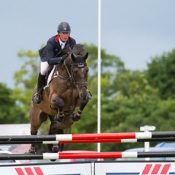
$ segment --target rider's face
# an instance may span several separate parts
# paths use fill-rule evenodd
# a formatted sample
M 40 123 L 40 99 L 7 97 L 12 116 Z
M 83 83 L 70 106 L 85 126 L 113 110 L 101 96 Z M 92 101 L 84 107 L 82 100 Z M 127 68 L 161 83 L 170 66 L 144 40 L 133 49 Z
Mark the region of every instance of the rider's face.
M 71 33 L 65 32 L 60 32 L 59 35 L 61 40 L 64 42 L 68 41 L 70 34 Z

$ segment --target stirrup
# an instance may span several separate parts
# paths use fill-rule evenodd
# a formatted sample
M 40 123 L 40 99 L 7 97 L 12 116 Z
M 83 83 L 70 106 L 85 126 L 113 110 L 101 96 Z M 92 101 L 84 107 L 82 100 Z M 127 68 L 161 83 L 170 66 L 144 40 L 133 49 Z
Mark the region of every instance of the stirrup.
M 37 92 L 37 93 L 34 94 L 32 98 L 33 103 L 38 104 L 41 102 L 41 94 Z

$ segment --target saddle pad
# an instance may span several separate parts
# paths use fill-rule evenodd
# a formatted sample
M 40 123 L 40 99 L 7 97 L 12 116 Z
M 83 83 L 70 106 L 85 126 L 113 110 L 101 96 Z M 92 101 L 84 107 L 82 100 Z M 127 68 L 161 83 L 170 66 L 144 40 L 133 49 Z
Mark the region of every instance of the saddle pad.
M 54 71 L 56 67 L 56 65 L 54 65 L 54 66 L 48 77 L 47 82 L 47 87 L 52 79 Z

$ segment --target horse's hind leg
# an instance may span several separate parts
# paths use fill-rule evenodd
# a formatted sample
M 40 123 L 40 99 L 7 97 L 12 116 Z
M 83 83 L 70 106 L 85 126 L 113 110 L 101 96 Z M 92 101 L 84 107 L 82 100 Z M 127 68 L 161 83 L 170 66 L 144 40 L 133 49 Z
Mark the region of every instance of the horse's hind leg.
M 64 131 L 63 130 L 58 128 L 58 122 L 56 121 L 52 121 L 51 119 L 51 122 L 49 132 L 48 134 L 50 135 L 55 134 L 64 134 Z M 63 146 L 65 145 L 61 144 L 52 144 L 54 145 L 51 144 L 49 145 L 48 146 L 48 150 L 51 152 L 58 152 L 63 150 Z

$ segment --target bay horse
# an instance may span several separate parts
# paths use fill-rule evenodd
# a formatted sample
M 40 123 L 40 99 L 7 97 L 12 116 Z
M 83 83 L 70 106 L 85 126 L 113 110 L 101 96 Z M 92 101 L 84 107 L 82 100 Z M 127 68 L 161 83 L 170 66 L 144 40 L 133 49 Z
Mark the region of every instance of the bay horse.
M 77 43 L 73 48 L 68 51 L 68 55 L 62 64 L 55 65 L 55 68 L 53 72 L 53 75 L 50 82 L 44 89 L 42 93 L 42 100 L 40 104 L 31 103 L 30 112 L 31 135 L 37 135 L 38 130 L 40 127 L 43 121 L 46 121 L 48 117 L 51 122 L 49 132 L 48 134 L 63 134 L 63 130 L 71 127 L 74 122 L 79 120 L 82 112 L 89 100 L 89 97 L 87 89 L 87 85 L 88 67 L 86 61 L 88 54 L 85 49 L 83 45 Z M 50 145 L 49 149 L 53 152 L 61 151 L 62 149 L 59 144 L 54 146 Z M 33 143 L 31 146 L 30 152 L 35 153 L 35 146 Z

